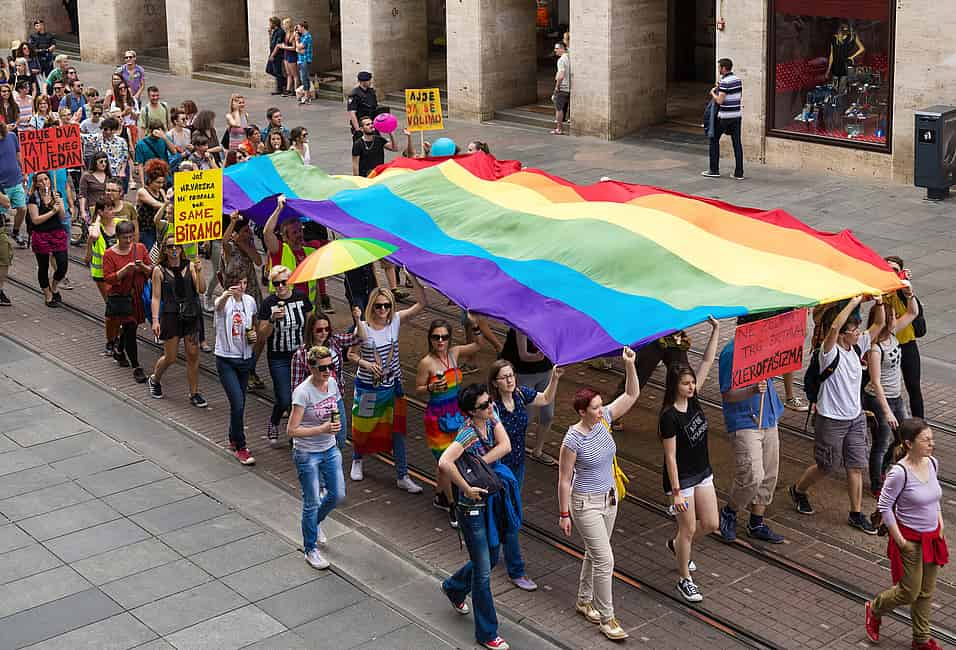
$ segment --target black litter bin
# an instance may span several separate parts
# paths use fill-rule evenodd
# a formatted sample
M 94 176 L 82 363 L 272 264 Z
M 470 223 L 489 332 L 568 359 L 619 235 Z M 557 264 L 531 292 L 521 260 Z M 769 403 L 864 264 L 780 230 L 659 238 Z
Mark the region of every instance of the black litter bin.
M 956 107 L 939 105 L 915 111 L 915 132 L 914 185 L 928 189 L 926 199 L 936 201 L 948 198 L 950 191 L 950 187 L 956 184 Z

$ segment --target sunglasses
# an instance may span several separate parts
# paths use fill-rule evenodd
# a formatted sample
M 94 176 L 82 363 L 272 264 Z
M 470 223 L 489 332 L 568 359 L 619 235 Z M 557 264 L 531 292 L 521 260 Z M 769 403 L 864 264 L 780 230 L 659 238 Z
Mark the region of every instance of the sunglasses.
M 389 302 L 384 302 L 386 303 L 375 303 L 374 305 L 374 309 L 390 310 L 392 306 L 393 305 Z
M 492 403 L 491 400 L 488 400 L 483 402 L 476 405 L 475 409 L 476 411 L 481 410 L 485 410 L 490 407 Z
M 276 287 L 283 287 L 287 285 L 289 281 L 285 280 L 275 280 L 271 283 Z
M 430 336 L 431 340 L 438 341 L 447 341 L 451 338 L 449 334 L 433 334 Z
M 123 57 L 125 58 L 124 59 L 128 60 L 136 58 L 134 57 L 136 56 L 127 55 Z
M 313 330 L 314 332 L 315 333 L 322 333 L 330 331 L 330 327 L 317 327 Z
M 331 372 L 333 365 L 331 364 L 322 364 L 320 365 L 318 361 L 310 361 L 309 364 L 310 367 L 318 369 L 321 372 Z
M 100 112 L 93 112 L 93 115 L 96 116 L 100 116 L 104 113 Z

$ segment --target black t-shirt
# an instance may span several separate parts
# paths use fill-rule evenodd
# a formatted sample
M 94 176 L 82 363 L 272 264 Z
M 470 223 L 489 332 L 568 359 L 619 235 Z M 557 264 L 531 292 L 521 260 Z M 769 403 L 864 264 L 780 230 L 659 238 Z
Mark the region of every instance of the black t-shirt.
M 364 89 L 360 86 L 356 86 L 348 96 L 347 105 L 347 111 L 356 111 L 356 117 L 360 119 L 365 116 L 374 117 L 377 106 L 377 98 L 375 88 Z
M 672 405 L 661 414 L 659 426 L 661 439 L 676 437 L 676 456 L 680 485 L 682 489 L 695 485 L 712 473 L 712 469 L 709 460 L 707 432 L 708 426 L 706 418 L 696 397 L 688 401 L 687 411 L 682 413 Z M 666 467 L 663 473 L 663 486 L 665 493 L 671 494 L 672 488 Z
M 379 165 L 384 164 L 384 146 L 388 141 L 379 135 L 375 135 L 370 142 L 363 137 L 358 139 L 353 143 L 352 156 L 359 156 L 359 175 L 365 177 Z
M 258 317 L 260 321 L 267 321 L 271 318 L 272 308 L 278 305 L 280 301 L 284 303 L 285 311 L 285 317 L 273 322 L 273 331 L 268 340 L 267 355 L 268 359 L 290 359 L 294 353 L 302 343 L 306 319 L 308 314 L 313 310 L 313 306 L 305 294 L 294 289 L 292 295 L 286 299 L 281 299 L 275 294 L 270 294 L 261 301 Z
M 54 214 L 44 221 L 38 224 L 34 224 L 31 219 L 29 222 L 31 232 L 53 232 L 64 229 L 59 214 Z M 53 209 L 53 203 L 47 204 L 43 203 L 38 194 L 34 193 L 30 198 L 29 203 L 37 206 L 39 215 L 45 214 Z
M 541 360 L 532 362 L 526 362 L 521 359 L 518 351 L 517 334 L 515 328 L 510 328 L 506 335 L 506 339 L 499 358 L 507 360 L 512 364 L 517 374 L 535 374 L 550 371 L 554 364 L 545 357 Z M 526 352 L 533 354 L 539 351 L 532 341 L 528 338 Z

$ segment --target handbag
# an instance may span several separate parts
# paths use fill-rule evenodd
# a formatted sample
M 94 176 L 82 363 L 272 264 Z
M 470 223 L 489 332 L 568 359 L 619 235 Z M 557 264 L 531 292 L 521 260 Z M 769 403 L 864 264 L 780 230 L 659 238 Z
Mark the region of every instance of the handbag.
M 131 295 L 107 295 L 105 317 L 127 317 L 133 315 L 133 299 Z
M 620 467 L 616 454 L 612 462 L 612 477 L 614 480 L 617 497 L 618 500 L 623 500 L 627 494 L 627 485 L 630 480 L 629 478 Z M 610 433 L 612 429 L 612 425 L 606 418 L 602 417 L 601 421 Z
M 471 486 L 486 490 L 488 495 L 494 494 L 503 489 L 503 486 L 500 479 L 494 470 L 490 468 L 480 456 L 465 451 L 455 462 L 456 467 L 466 482 Z

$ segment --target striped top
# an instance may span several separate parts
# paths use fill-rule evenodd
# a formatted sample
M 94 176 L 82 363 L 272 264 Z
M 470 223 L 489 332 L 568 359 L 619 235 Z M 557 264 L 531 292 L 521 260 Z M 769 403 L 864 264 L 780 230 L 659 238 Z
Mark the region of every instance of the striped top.
M 718 114 L 718 119 L 733 119 L 742 117 L 742 81 L 732 72 L 722 77 L 718 85 L 718 92 L 727 94 L 723 103 L 719 105 Z
M 616 445 L 609 428 L 612 417 L 610 407 L 604 406 L 602 419 L 585 435 L 573 427 L 569 428 L 562 442 L 563 446 L 576 453 L 572 486 L 572 492 L 581 494 L 606 493 L 614 486 L 613 471 L 613 461 L 616 451 Z
M 361 343 L 359 350 L 363 360 L 372 363 L 379 363 L 385 373 L 378 385 L 383 386 L 391 386 L 396 380 L 401 381 L 402 371 L 399 358 L 398 341 L 400 325 L 400 316 L 396 313 L 388 325 L 381 329 L 375 329 L 367 323 L 363 322 L 367 335 L 366 339 Z M 376 384 L 375 378 L 370 371 L 360 365 L 356 374 L 356 380 L 369 384 Z

